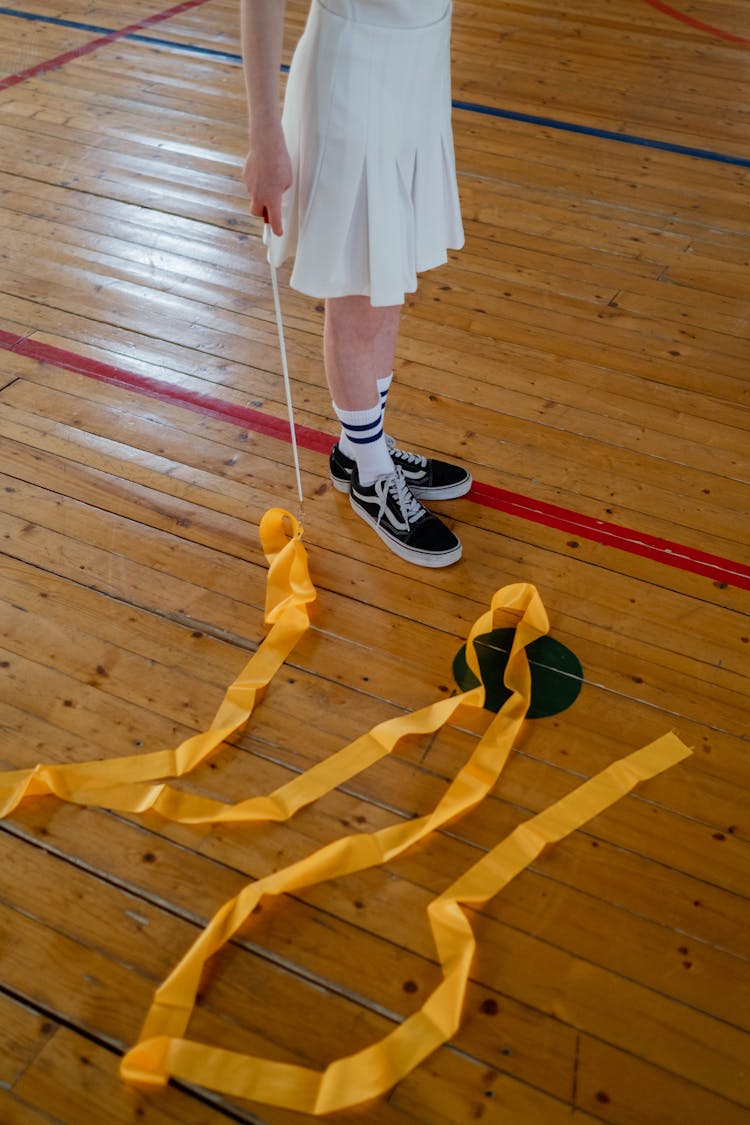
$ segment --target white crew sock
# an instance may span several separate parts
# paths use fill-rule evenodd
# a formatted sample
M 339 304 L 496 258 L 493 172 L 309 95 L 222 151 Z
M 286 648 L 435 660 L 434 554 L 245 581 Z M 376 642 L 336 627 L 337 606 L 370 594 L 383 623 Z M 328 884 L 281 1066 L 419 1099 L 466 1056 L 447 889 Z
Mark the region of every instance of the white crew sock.
M 389 389 L 393 378 L 393 372 L 377 380 L 377 388 L 380 400 L 381 416 L 381 424 L 383 424 Z M 350 440 L 345 430 L 342 426 L 338 444 L 341 452 L 347 457 L 352 459 L 356 459 L 356 447 Z
M 393 373 L 391 372 L 386 376 L 377 380 L 377 386 L 380 397 L 383 417 L 385 412 L 387 401 L 388 392 L 393 378 Z
M 342 454 L 356 460 L 360 482 L 365 485 L 372 484 L 375 479 L 393 472 L 393 463 L 384 436 L 382 424 L 382 406 L 379 400 L 374 406 L 367 410 L 355 411 L 346 411 L 341 409 L 333 402 L 333 408 L 342 426 L 342 434 L 339 444 Z

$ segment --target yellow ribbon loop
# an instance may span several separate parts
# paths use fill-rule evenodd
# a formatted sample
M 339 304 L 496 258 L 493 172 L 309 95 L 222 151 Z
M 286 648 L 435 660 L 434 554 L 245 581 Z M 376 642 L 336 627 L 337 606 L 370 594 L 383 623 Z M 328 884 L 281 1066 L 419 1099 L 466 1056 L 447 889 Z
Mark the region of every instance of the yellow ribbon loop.
M 71 803 L 135 812 L 155 809 L 171 819 L 180 819 L 183 795 L 165 785 L 146 784 L 161 778 L 181 778 L 211 757 L 228 738 L 247 722 L 263 690 L 309 626 L 308 606 L 315 600 L 316 592 L 310 578 L 301 528 L 290 514 L 279 508 L 267 511 L 260 522 L 261 544 L 269 564 L 266 601 L 266 622 L 272 625 L 271 631 L 235 681 L 230 685 L 207 731 L 189 737 L 176 748 L 138 755 L 61 765 L 39 765 L 31 769 L 0 773 L 0 817 L 5 817 L 25 799 L 33 796 L 54 795 Z M 200 809 L 203 815 L 219 803 L 192 797 L 187 809 Z M 187 822 L 196 820 L 188 813 Z
M 652 777 L 691 754 L 676 736 L 670 734 L 623 760 L 627 776 L 614 764 L 548 809 L 517 828 L 428 907 L 432 930 L 445 978 L 421 1009 L 387 1036 L 361 1052 L 333 1061 L 323 1072 L 208 1047 L 184 1038 L 205 963 L 244 925 L 264 895 L 296 891 L 394 858 L 431 829 L 427 826 L 456 814 L 456 809 L 376 832 L 342 838 L 300 861 L 249 885 L 222 907 L 163 985 L 158 989 L 138 1043 L 125 1057 L 120 1068 L 123 1080 L 138 1085 L 163 1085 L 171 1075 L 220 1092 L 316 1115 L 347 1109 L 386 1092 L 457 1031 L 475 945 L 473 933 L 461 905 L 481 906 L 498 893 L 548 846 L 587 822 L 633 788 L 638 779 Z
M 230 804 L 181 791 L 159 779 L 181 777 L 216 752 L 221 743 L 249 719 L 261 693 L 309 625 L 309 607 L 315 598 L 298 521 L 281 509 L 271 509 L 260 523 L 261 542 L 269 564 L 266 599 L 268 636 L 228 690 L 208 730 L 184 741 L 175 750 L 80 764 L 45 766 L 0 775 L 0 814 L 5 815 L 27 797 L 52 794 L 75 803 L 129 811 L 152 810 L 179 823 L 210 824 L 284 820 L 387 755 L 405 735 L 435 733 L 464 707 L 482 711 L 485 696 L 475 644 L 477 637 L 499 627 L 514 627 L 514 639 L 503 680 L 511 695 L 487 727 L 468 760 L 429 814 L 372 832 L 343 836 L 303 859 L 250 884 L 223 905 L 156 993 L 137 1044 L 125 1056 L 120 1070 L 124 1081 L 143 1086 L 163 1086 L 171 1076 L 223 1093 L 315 1115 L 346 1109 L 383 1094 L 457 1031 L 476 941 L 463 906 L 482 906 L 539 856 L 544 848 L 572 832 L 636 786 L 691 753 L 671 734 L 615 763 L 559 801 L 519 826 L 429 905 L 428 914 L 444 978 L 422 1007 L 379 1042 L 330 1064 L 322 1071 L 217 1049 L 185 1038 L 204 966 L 211 957 L 236 935 L 265 895 L 289 893 L 396 859 L 408 848 L 478 804 L 494 786 L 510 754 L 531 700 L 531 678 L 525 648 L 550 628 L 536 588 L 523 582 L 499 590 L 467 636 L 466 659 L 481 686 L 408 714 L 387 720 L 270 794 Z

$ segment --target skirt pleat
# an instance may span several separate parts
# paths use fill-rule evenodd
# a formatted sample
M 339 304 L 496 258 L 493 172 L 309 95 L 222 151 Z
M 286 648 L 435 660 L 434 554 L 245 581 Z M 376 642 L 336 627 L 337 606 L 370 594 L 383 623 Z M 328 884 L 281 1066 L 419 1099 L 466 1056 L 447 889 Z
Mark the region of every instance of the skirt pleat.
M 292 162 L 293 182 L 282 203 L 283 236 L 268 235 L 270 260 L 277 266 L 290 257 L 295 257 L 290 282 L 293 288 L 315 297 L 367 295 L 375 306 L 400 304 L 417 286 L 417 274 L 447 261 L 447 249 L 463 246 L 451 123 L 450 60 L 450 8 L 439 22 L 416 28 L 372 26 L 332 13 L 318 0 L 313 1 L 307 25 L 295 52 L 286 92 L 283 125 Z

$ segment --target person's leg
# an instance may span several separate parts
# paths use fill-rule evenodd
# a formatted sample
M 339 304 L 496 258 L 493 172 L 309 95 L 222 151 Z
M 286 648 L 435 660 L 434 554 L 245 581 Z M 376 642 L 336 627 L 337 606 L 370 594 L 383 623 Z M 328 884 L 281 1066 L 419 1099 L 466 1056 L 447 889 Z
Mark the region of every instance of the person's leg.
M 342 424 L 342 435 L 331 454 L 331 475 L 335 488 L 348 492 L 353 464 L 357 464 L 361 483 L 366 484 L 400 467 L 413 494 L 418 498 L 442 500 L 462 496 L 471 488 L 472 478 L 466 470 L 451 464 L 400 450 L 383 432 L 383 418 L 391 376 L 402 306 L 373 307 L 366 295 L 327 299 L 324 340 L 326 372 L 336 414 Z
M 373 307 L 366 296 L 327 299 L 324 340 L 326 373 L 335 411 L 342 425 L 348 469 L 344 469 L 345 485 L 352 507 L 400 557 L 423 566 L 435 567 L 449 565 L 461 557 L 461 546 L 457 537 L 435 516 L 422 507 L 406 485 L 403 469 L 394 462 L 383 431 L 383 412 L 394 358 L 401 306 Z M 332 472 L 335 485 L 334 460 L 340 456 L 338 442 L 331 454 Z
M 391 370 L 401 307 L 373 308 L 366 296 L 327 299 L 324 341 L 326 371 L 334 409 L 343 429 L 336 450 L 351 462 L 356 462 L 362 482 L 368 484 L 394 470 L 383 432 L 383 397 L 381 393 L 383 381 L 379 376 L 384 364 L 387 371 Z
M 389 375 L 392 370 L 402 306 L 373 307 L 366 295 L 326 299 L 324 343 L 326 374 L 332 399 L 340 409 L 354 411 L 367 409 L 380 402 L 377 381 Z

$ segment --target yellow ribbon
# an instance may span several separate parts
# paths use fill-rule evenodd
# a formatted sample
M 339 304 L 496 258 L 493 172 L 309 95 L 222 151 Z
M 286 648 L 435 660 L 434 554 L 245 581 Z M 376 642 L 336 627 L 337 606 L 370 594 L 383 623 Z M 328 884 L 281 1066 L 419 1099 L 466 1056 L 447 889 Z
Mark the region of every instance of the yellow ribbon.
M 125 1081 L 142 1087 L 162 1086 L 171 1075 L 225 1094 L 318 1115 L 344 1110 L 385 1093 L 456 1032 L 476 943 L 463 905 L 482 906 L 550 845 L 595 816 L 639 783 L 689 755 L 690 751 L 671 733 L 610 767 L 543 812 L 518 827 L 427 907 L 444 979 L 421 1008 L 381 1040 L 355 1054 L 335 1060 L 321 1071 L 215 1048 L 184 1038 L 205 963 L 243 926 L 263 895 L 293 891 L 392 859 L 430 829 L 423 825 L 412 837 L 412 822 L 374 833 L 342 838 L 295 864 L 246 886 L 236 897 L 224 904 L 157 992 L 137 1044 L 123 1059 L 120 1072 Z M 430 823 L 436 814 L 421 820 Z
M 214 755 L 223 742 L 247 722 L 263 690 L 309 626 L 308 607 L 317 597 L 309 575 L 306 552 L 302 544 L 302 531 L 295 519 L 282 509 L 269 509 L 260 522 L 260 541 L 269 565 L 266 594 L 265 621 L 272 627 L 267 637 L 227 691 L 208 730 L 188 738 L 177 747 L 146 754 L 60 765 L 40 764 L 31 769 L 0 773 L 0 817 L 5 817 L 25 799 L 34 796 L 54 795 L 71 803 L 135 812 L 153 809 L 170 819 L 191 821 L 197 818 L 171 814 L 186 800 L 188 809 L 217 804 L 197 797 L 190 797 L 164 784 L 147 784 L 158 778 L 181 778 Z
M 493 787 L 509 755 L 529 705 L 531 686 L 526 646 L 549 630 L 546 614 L 534 586 L 522 583 L 501 589 L 468 634 L 466 650 L 469 667 L 481 681 L 474 640 L 499 626 L 514 626 L 515 636 L 503 679 L 511 694 L 431 814 L 373 832 L 345 836 L 279 871 L 246 886 L 237 896 L 223 905 L 157 992 L 137 1043 L 122 1060 L 122 1079 L 139 1086 L 163 1086 L 171 1075 L 226 1094 L 317 1115 L 352 1107 L 384 1093 L 456 1032 L 476 942 L 463 906 L 483 906 L 548 846 L 579 827 L 643 781 L 691 754 L 673 733 L 615 763 L 513 831 L 427 907 L 444 978 L 422 1007 L 380 1041 L 353 1055 L 335 1060 L 322 1071 L 217 1049 L 185 1038 L 204 964 L 238 932 L 264 895 L 287 893 L 392 860 L 413 844 L 479 803 Z M 283 820 L 391 752 L 405 734 L 437 731 L 463 706 L 482 710 L 486 690 L 482 686 L 381 724 L 271 794 L 231 805 L 182 792 L 155 778 L 181 777 L 207 758 L 250 717 L 259 695 L 309 624 L 308 607 L 315 597 L 298 525 L 289 514 L 274 508 L 261 521 L 261 540 L 270 564 L 265 615 L 272 631 L 228 690 L 208 731 L 186 740 L 176 750 L 78 765 L 46 766 L 0 775 L 0 815 L 5 815 L 27 796 L 51 793 L 76 803 L 133 811 L 151 809 L 182 823 L 244 823 Z

